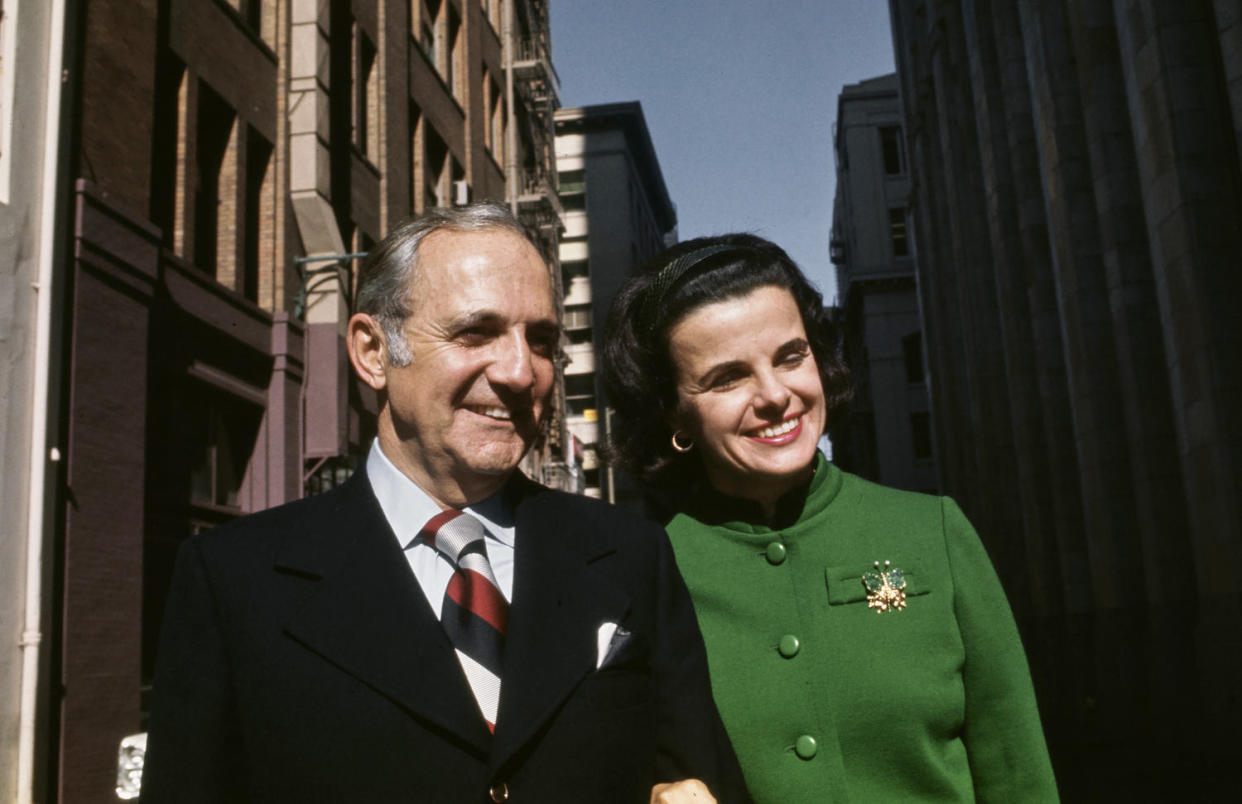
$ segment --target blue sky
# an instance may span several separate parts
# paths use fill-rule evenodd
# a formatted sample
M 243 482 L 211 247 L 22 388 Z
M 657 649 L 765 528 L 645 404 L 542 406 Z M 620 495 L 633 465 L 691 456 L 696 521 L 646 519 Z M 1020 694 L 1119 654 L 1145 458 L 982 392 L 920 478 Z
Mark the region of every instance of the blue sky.
M 680 239 L 740 230 L 754 232 L 783 246 L 832 302 L 836 286 L 827 250 L 835 184 L 832 133 L 838 95 L 844 85 L 894 71 L 887 1 L 870 0 L 550 0 L 553 59 L 560 80 L 564 107 L 640 100 L 672 200 L 677 205 Z

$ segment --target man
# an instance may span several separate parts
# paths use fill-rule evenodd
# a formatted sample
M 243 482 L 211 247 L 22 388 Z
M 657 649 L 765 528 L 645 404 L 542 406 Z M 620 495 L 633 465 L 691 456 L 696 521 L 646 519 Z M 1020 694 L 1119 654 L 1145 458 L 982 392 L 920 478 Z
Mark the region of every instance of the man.
M 242 519 L 187 542 L 179 556 L 162 635 L 143 791 L 145 801 L 344 801 L 513 802 L 709 801 L 746 799 L 741 776 L 710 696 L 705 656 L 694 614 L 662 530 L 590 500 L 541 488 L 515 471 L 547 413 L 560 335 L 547 268 L 519 223 L 500 206 L 435 211 L 400 227 L 378 246 L 363 266 L 347 343 L 354 370 L 379 397 L 378 436 L 364 465 L 338 490 Z

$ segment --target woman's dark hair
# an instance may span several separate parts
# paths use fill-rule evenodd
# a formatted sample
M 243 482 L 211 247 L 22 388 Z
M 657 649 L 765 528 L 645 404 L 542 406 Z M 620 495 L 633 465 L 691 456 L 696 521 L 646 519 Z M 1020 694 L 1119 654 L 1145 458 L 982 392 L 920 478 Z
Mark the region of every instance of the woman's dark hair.
M 819 294 L 781 247 L 751 234 L 732 234 L 685 241 L 656 256 L 621 286 L 611 306 L 603 351 L 603 376 L 609 400 L 615 410 L 614 429 L 606 454 L 645 483 L 663 486 L 686 486 L 702 478 L 702 464 L 697 453 L 682 454 L 672 450 L 668 420 L 677 407 L 676 374 L 668 350 L 669 330 L 689 313 L 711 303 L 741 297 L 760 287 L 773 286 L 788 290 L 796 302 L 823 383 L 828 427 L 835 423 L 853 393 L 849 373 L 837 355 L 837 333 Z

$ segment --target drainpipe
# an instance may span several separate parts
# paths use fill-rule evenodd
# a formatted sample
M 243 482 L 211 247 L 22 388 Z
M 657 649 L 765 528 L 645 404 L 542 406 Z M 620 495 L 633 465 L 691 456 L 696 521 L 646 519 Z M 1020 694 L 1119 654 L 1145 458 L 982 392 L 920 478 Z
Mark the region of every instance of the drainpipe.
M 66 0 L 49 0 L 49 30 L 45 124 L 44 128 L 38 268 L 38 276 L 34 286 L 36 317 L 30 451 L 24 624 L 20 642 L 22 660 L 19 723 L 17 802 L 24 804 L 33 801 L 37 709 L 38 703 L 41 630 L 45 492 L 48 459 L 57 460 L 59 456 L 53 451 L 49 457 L 47 413 L 50 378 L 50 342 L 53 266 L 56 224 L 55 216 L 58 185 L 58 158 Z
M 505 153 L 506 171 L 506 191 L 512 212 L 517 215 L 518 209 L 517 143 L 516 112 L 514 102 L 514 39 L 515 33 L 514 0 L 505 0 L 505 6 L 503 27 L 504 49 L 504 61 L 506 88 L 507 123 Z

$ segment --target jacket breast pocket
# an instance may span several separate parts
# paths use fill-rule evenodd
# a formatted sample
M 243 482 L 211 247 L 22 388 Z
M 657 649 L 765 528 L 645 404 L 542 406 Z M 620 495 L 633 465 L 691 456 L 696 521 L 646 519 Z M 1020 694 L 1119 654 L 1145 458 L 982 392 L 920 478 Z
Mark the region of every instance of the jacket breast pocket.
M 875 602 L 874 609 L 882 603 L 892 606 L 894 601 L 928 594 L 931 590 L 924 574 L 920 572 L 917 565 L 903 564 L 898 567 L 891 566 L 885 569 L 883 565 L 878 569 L 873 565 L 858 564 L 849 566 L 827 567 L 825 573 L 829 603 L 833 606 Z M 875 573 L 871 577 L 867 577 L 869 573 Z M 892 573 L 897 568 L 897 574 Z
M 606 710 L 619 710 L 651 704 L 653 696 L 653 678 L 648 666 L 631 666 L 629 667 L 611 667 L 589 673 L 583 680 L 579 688 L 579 694 L 583 701 L 593 709 Z

